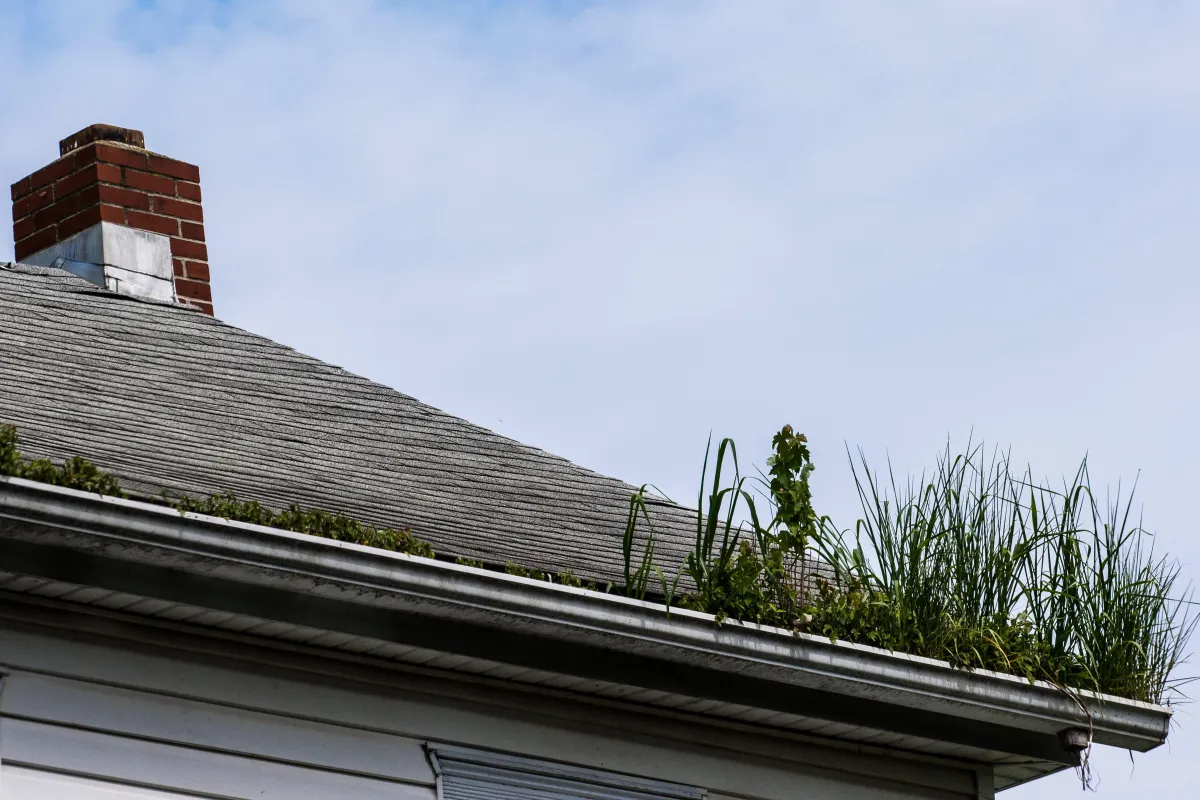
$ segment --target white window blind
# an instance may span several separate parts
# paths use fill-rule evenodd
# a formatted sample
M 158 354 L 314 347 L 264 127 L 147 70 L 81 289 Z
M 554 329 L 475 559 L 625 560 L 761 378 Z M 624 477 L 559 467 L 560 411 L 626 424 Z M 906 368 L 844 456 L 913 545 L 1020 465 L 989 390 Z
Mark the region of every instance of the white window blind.
M 427 748 L 437 781 L 438 800 L 704 800 L 705 790 L 696 787 L 633 777 L 611 772 L 481 750 L 429 744 Z

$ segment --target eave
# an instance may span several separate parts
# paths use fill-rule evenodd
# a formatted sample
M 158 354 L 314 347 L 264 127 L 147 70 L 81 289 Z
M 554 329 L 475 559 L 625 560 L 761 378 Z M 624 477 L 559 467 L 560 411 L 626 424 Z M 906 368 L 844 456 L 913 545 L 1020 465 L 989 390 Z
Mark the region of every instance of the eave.
M 758 626 L 717 622 L 709 615 L 398 554 L 15 479 L 0 479 L 0 589 L 59 597 L 99 607 L 117 597 L 154 601 L 122 606 L 130 612 L 159 617 L 181 607 L 214 612 L 199 624 L 240 631 L 257 619 L 256 635 L 496 677 L 516 683 L 555 687 L 579 694 L 705 718 L 716 724 L 729 721 L 867 746 L 991 765 L 1001 788 L 1076 764 L 1078 755 L 1060 746 L 1059 731 L 1091 726 L 1096 743 L 1146 751 L 1166 741 L 1171 710 L 1114 697 L 1067 693 L 1053 686 L 996 673 L 955 669 L 942 662 Z

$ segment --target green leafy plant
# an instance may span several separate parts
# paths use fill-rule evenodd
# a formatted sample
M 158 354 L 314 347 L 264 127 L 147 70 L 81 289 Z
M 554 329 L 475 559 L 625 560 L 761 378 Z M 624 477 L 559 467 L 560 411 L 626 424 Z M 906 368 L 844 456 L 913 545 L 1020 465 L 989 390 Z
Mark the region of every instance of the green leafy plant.
M 542 581 L 546 580 L 547 576 L 542 570 L 534 568 L 527 568 L 509 560 L 506 564 L 504 570 L 506 574 Z
M 556 574 L 556 582 L 562 585 L 577 588 L 584 588 L 590 591 L 597 591 L 598 589 L 595 580 L 585 580 L 574 574 L 571 570 Z
M 778 625 L 787 624 L 797 609 L 797 594 L 787 574 L 788 555 L 796 556 L 802 546 L 801 498 L 807 491 L 807 472 L 796 451 L 789 452 L 773 466 L 786 502 L 797 501 L 781 516 L 778 510 L 771 525 L 765 527 L 761 524 L 754 497 L 746 487 L 746 479 L 740 474 L 735 443 L 727 437 L 718 444 L 711 485 L 707 483 L 711 441 L 706 451 L 698 500 L 694 549 L 687 556 L 683 568 L 692 582 L 693 591 L 680 600 L 683 606 L 713 614 L 720 620 L 727 618 Z M 727 457 L 731 460 L 733 476 L 727 485 L 723 480 Z M 743 503 L 749 520 L 743 524 L 738 517 L 738 508 Z M 796 534 L 787 528 L 784 518 L 797 523 Z M 797 443 L 788 430 L 787 446 Z M 803 492 L 797 490 L 803 479 Z
M 805 435 L 794 432 L 790 425 L 785 425 L 772 439 L 773 455 L 768 458 L 769 492 L 777 510 L 770 526 L 778 530 L 782 549 L 803 554 L 810 539 L 818 533 L 819 520 L 813 506 L 809 479 L 814 468 Z
M 435 554 L 431 546 L 407 530 L 377 528 L 341 514 L 315 509 L 306 509 L 294 504 L 280 511 L 274 511 L 255 501 L 242 501 L 231 492 L 222 492 L 200 499 L 187 497 L 170 500 L 171 504 L 181 512 L 192 512 L 260 525 L 433 559 Z
M 14 427 L 4 424 L 0 429 L 0 474 L 109 496 L 126 497 L 116 477 L 100 469 L 90 461 L 77 456 L 67 459 L 60 465 L 45 459 L 24 462 L 21 457 L 17 433 Z
M 12 425 L 0 425 L 0 476 L 16 476 L 21 467 L 21 459 L 18 444 L 17 430 Z

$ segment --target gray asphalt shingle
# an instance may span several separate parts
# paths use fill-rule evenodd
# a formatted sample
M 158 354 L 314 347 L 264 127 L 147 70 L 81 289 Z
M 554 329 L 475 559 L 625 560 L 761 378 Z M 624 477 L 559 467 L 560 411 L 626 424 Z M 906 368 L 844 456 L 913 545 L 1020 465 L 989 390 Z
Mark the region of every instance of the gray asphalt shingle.
M 0 421 L 17 425 L 26 455 L 58 459 L 81 454 L 117 475 L 127 487 L 150 496 L 168 492 L 201 495 L 224 489 L 277 508 L 292 502 L 344 513 L 380 526 L 409 527 L 441 552 L 499 563 L 509 561 L 557 572 L 568 568 L 585 577 L 620 581 L 620 545 L 632 486 L 446 414 L 404 394 L 194 311 L 117 296 L 60 271 L 0 264 Z M 661 534 L 660 563 L 675 568 L 690 545 L 695 513 L 662 501 L 651 508 Z

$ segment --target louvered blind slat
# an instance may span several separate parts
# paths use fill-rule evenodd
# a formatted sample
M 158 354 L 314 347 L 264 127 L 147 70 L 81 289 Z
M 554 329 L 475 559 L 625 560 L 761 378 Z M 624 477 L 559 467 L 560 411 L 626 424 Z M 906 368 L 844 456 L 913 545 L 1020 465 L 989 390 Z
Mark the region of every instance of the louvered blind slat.
M 700 788 L 634 777 L 611 772 L 472 749 L 429 746 L 429 753 L 437 775 L 439 800 L 702 800 L 705 792 Z

